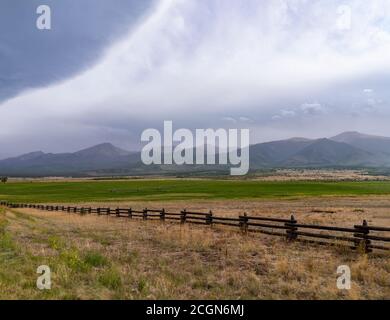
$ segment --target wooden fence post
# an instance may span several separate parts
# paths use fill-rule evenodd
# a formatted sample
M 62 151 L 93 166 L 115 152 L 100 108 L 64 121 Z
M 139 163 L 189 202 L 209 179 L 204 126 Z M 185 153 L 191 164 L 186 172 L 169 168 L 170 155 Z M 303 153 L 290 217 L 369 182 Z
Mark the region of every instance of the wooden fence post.
M 357 249 L 361 249 L 364 253 L 368 253 L 372 252 L 372 249 L 368 248 L 371 243 L 370 239 L 368 239 L 369 231 L 368 223 L 364 219 L 362 225 L 355 225 L 354 228 L 356 229 L 356 233 L 354 233 L 354 237 L 356 238 L 355 245 Z
M 148 211 L 146 207 L 143 211 L 143 220 L 147 220 L 147 215 Z
M 206 217 L 206 224 L 208 225 L 212 225 L 213 221 L 213 214 L 211 210 L 210 210 L 207 216 Z
M 291 215 L 290 222 L 286 223 L 285 224 L 286 227 L 288 227 L 288 229 L 286 229 L 286 236 L 288 241 L 292 241 L 296 240 L 298 236 L 296 232 L 297 232 L 298 228 L 295 225 L 297 224 L 297 220 L 295 219 L 294 215 Z
M 165 222 L 165 209 L 163 208 L 160 213 L 160 220 L 163 222 Z
M 240 222 L 239 221 L 240 228 L 242 232 L 242 233 L 247 234 L 248 230 L 248 219 L 246 211 L 243 215 L 244 216 L 239 216 Z
M 132 216 L 132 208 L 129 208 L 128 211 L 128 216 L 131 220 Z
M 119 207 L 117 208 L 116 209 L 116 216 L 119 217 L 120 215 L 120 211 Z
M 180 220 L 181 224 L 184 224 L 186 222 L 186 218 L 187 212 L 186 214 L 186 209 L 182 210 L 181 213 Z

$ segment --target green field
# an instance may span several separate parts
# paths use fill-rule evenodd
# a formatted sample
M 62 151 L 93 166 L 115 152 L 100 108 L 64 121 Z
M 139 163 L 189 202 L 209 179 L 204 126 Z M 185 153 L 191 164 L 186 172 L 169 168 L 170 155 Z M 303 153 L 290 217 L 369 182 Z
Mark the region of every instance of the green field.
M 127 180 L 123 181 L 99 181 L 65 182 L 19 182 L 0 184 L 0 200 L 15 202 L 35 203 L 109 201 L 144 200 L 156 200 L 229 199 L 291 198 L 316 196 L 351 196 L 374 195 L 390 195 L 390 182 L 384 181 L 350 182 L 321 182 L 297 181 L 281 182 L 226 180 Z

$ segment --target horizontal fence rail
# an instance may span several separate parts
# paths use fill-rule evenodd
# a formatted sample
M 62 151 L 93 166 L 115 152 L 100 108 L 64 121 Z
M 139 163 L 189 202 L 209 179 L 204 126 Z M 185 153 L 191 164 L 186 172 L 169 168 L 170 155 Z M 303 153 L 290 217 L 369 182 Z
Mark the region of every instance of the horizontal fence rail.
M 298 222 L 293 215 L 287 219 L 242 215 L 236 218 L 232 217 L 227 217 L 215 216 L 212 211 L 206 212 L 199 212 L 189 211 L 185 209 L 179 212 L 168 212 L 164 209 L 158 210 L 145 208 L 141 210 L 135 210 L 131 208 L 110 208 L 100 207 L 96 208 L 88 207 L 61 206 L 30 204 L 12 203 L 5 201 L 0 201 L 0 205 L 10 208 L 29 208 L 47 211 L 60 211 L 70 213 L 77 213 L 81 215 L 93 214 L 111 216 L 134 219 L 167 221 L 176 221 L 182 224 L 188 223 L 202 225 L 220 225 L 238 228 L 243 233 L 261 233 L 269 235 L 284 237 L 287 241 L 301 241 L 323 245 L 344 246 L 367 253 L 372 252 L 373 249 L 390 251 L 390 227 L 370 226 L 365 219 L 362 224 L 351 227 L 321 226 L 323 225 L 297 223 Z

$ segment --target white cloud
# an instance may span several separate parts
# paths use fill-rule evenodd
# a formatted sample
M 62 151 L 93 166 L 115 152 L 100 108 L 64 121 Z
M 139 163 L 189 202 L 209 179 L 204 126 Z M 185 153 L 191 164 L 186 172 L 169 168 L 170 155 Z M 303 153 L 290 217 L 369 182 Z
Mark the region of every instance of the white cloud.
M 282 109 L 279 114 L 273 116 L 272 119 L 275 120 L 279 120 L 285 118 L 295 118 L 293 117 L 299 118 L 315 116 L 325 114 L 326 112 L 326 108 L 319 103 L 315 102 L 316 103 L 304 103 L 302 104 L 298 107 L 287 109 Z
M 296 114 L 297 113 L 293 110 L 289 110 L 283 109 L 285 110 L 282 110 L 280 114 L 281 114 L 282 117 L 294 117 Z
M 326 109 L 325 109 L 324 105 L 323 107 L 320 103 L 303 103 L 300 108 L 303 113 L 303 114 L 310 115 L 316 115 L 324 113 Z
M 242 117 L 239 117 L 239 120 L 242 122 L 252 122 L 252 119 L 249 118 L 244 116 L 240 116 Z
M 223 116 L 222 121 L 233 123 L 235 123 L 238 121 L 232 117 L 224 117 Z

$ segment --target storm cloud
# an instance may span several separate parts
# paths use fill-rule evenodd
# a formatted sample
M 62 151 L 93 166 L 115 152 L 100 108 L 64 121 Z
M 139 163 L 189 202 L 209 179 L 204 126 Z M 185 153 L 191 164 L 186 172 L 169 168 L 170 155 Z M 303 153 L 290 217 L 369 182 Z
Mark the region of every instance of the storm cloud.
M 164 0 L 151 3 L 149 8 L 137 9 L 137 16 L 120 20 L 121 30 L 127 25 L 127 33 L 112 27 L 105 38 L 117 41 L 102 41 L 98 51 L 68 73 L 60 71 L 66 67 L 66 60 L 57 60 L 59 67 L 48 68 L 53 74 L 32 84 L 33 89 L 20 88 L 10 93 L 0 106 L 1 127 L 0 132 L 1 157 L 34 150 L 61 152 L 76 149 L 106 140 L 127 148 L 139 148 L 140 134 L 144 129 L 162 126 L 163 120 L 174 120 L 174 126 L 191 128 L 220 127 L 249 127 L 252 131 L 251 143 L 293 136 L 328 136 L 347 130 L 357 130 L 370 133 L 390 135 L 389 121 L 390 47 L 390 4 L 387 0 L 313 1 L 292 0 L 246 1 L 206 0 Z M 22 59 L 22 68 L 8 69 L 6 78 L 2 75 L 3 83 L 25 81 L 23 70 L 29 70 L 31 64 Z M 0 52 L 13 51 L 13 46 L 1 45 Z M 51 59 L 56 59 L 56 51 L 48 50 Z M 38 51 L 40 39 L 30 45 Z M 2 28 L 0 33 L 12 34 L 12 30 Z M 72 19 L 72 11 L 62 18 Z M 124 4 L 118 2 L 115 12 Z M 16 29 L 28 27 L 15 24 Z M 116 19 L 110 13 L 106 19 Z

